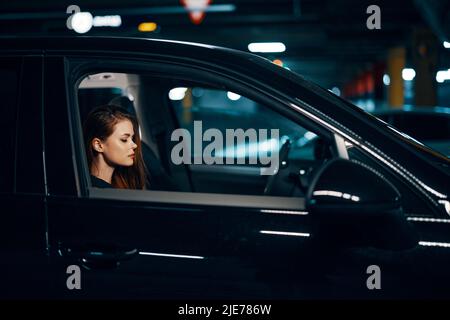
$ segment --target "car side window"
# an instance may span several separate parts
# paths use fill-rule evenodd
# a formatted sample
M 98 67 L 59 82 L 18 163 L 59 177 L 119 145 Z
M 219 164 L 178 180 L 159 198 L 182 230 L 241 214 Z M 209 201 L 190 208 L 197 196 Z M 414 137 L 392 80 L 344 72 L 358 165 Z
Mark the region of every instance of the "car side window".
M 171 106 L 175 112 L 180 127 L 187 129 L 193 137 L 195 122 L 209 125 L 201 129 L 216 128 L 222 132 L 225 138 L 227 128 L 241 128 L 245 131 L 251 129 L 262 130 L 270 128 L 278 129 L 279 140 L 289 139 L 293 142 L 290 156 L 299 159 L 314 160 L 314 152 L 311 141 L 318 136 L 267 107 L 241 95 L 221 89 L 198 87 L 177 87 L 170 89 L 168 94 Z M 218 154 L 225 156 L 232 155 L 237 163 L 238 158 L 248 158 L 261 149 L 259 145 L 246 145 L 235 146 L 235 150 L 227 150 L 226 146 L 222 149 L 217 150 Z M 263 147 L 269 144 L 264 141 L 260 141 Z M 201 157 L 201 154 L 195 154 L 195 149 L 193 157 Z M 273 147 L 279 147 L 279 141 Z
M 0 95 L 2 98 L 2 102 L 0 105 L 0 112 L 2 116 L 0 118 L 0 126 L 3 132 L 2 156 L 0 158 L 0 192 L 10 192 L 13 190 L 14 180 L 15 143 L 18 95 L 19 86 L 20 68 L 20 63 L 16 59 L 0 57 L 0 78 L 2 82 L 0 86 Z
M 170 108 L 173 112 L 180 128 L 188 133 L 190 158 L 184 157 L 184 163 L 188 165 L 194 190 L 200 192 L 231 193 L 258 195 L 273 195 L 282 196 L 303 195 L 309 182 L 307 177 L 311 176 L 315 169 L 332 156 L 330 145 L 325 143 L 323 138 L 265 105 L 238 93 L 221 88 L 185 83 L 186 86 L 170 86 L 167 94 Z M 269 155 L 270 161 L 264 161 L 265 152 Z M 283 145 L 289 146 L 284 155 Z M 178 156 L 172 150 L 172 158 Z M 172 139 L 177 141 L 177 136 Z

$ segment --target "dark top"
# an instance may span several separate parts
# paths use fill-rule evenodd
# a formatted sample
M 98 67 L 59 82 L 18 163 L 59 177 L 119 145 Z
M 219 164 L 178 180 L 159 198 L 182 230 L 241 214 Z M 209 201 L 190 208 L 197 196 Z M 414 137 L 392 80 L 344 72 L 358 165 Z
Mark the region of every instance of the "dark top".
M 113 188 L 112 185 L 103 180 L 96 177 L 92 175 L 90 175 L 91 181 L 92 186 L 98 188 Z

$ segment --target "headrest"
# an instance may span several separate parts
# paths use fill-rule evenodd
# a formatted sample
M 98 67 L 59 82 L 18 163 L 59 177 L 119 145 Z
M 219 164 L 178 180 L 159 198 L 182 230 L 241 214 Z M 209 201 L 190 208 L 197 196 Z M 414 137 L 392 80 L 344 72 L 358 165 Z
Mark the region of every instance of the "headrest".
M 134 107 L 134 103 L 126 96 L 117 96 L 110 101 L 109 104 L 119 106 L 125 109 L 131 114 L 136 117 L 136 112 Z

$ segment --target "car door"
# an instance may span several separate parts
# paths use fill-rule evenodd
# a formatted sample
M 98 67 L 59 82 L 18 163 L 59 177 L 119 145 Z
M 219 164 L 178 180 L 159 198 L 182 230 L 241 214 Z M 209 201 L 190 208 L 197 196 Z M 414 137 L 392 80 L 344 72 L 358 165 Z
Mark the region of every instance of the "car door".
M 99 71 L 119 65 L 123 71 L 126 64 L 123 60 L 110 65 L 96 62 L 99 58 L 79 57 L 64 57 L 48 53 L 45 66 L 45 131 L 48 192 L 47 203 L 50 247 L 59 276 L 59 289 L 69 296 L 181 298 L 186 297 L 272 297 L 285 294 L 290 287 L 290 279 L 284 276 L 286 271 L 295 268 L 294 260 L 304 256 L 311 231 L 308 214 L 305 210 L 303 197 L 226 194 L 123 190 L 103 190 L 90 187 L 85 169 L 81 143 L 79 114 L 76 109 L 75 87 L 78 74 L 86 74 L 85 67 L 93 71 Z M 67 269 L 70 265 L 80 266 L 83 281 L 81 290 L 66 289 Z M 150 61 L 138 65 L 138 69 L 154 67 Z M 165 66 L 159 60 L 158 67 L 167 69 L 170 63 Z

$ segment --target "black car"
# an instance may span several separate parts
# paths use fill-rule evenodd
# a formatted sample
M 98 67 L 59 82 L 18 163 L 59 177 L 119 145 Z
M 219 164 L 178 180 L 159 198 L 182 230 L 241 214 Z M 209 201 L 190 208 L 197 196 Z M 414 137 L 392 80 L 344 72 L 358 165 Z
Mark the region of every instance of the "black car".
M 0 194 L 2 203 L 0 293 L 3 298 L 148 298 L 154 299 L 255 298 L 284 299 L 450 297 L 450 161 L 339 97 L 291 72 L 255 55 L 208 45 L 160 40 L 121 38 L 72 37 L 68 38 L 2 38 L 0 49 L 1 126 L 4 137 L 1 160 Z M 145 162 L 150 172 L 150 187 L 146 190 L 104 189 L 92 187 L 84 149 L 82 123 L 92 107 L 107 103 L 119 104 L 139 117 Z M 221 133 L 229 129 L 279 129 L 279 136 L 259 140 L 257 148 L 279 156 L 275 168 L 268 168 L 267 163 L 249 163 L 253 146 L 245 141 L 216 151 L 216 156 L 236 160 L 233 165 L 206 164 L 195 149 L 188 163 L 175 164 L 171 155 L 176 142 L 171 138 L 175 129 L 186 129 L 195 138 L 195 126 L 201 122 L 203 129 L 214 129 Z M 159 187 L 151 188 L 151 181 L 163 181 Z

